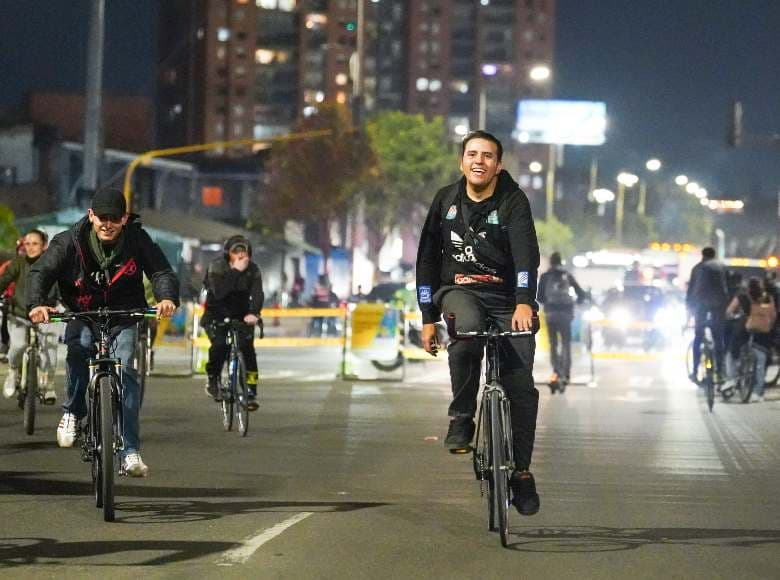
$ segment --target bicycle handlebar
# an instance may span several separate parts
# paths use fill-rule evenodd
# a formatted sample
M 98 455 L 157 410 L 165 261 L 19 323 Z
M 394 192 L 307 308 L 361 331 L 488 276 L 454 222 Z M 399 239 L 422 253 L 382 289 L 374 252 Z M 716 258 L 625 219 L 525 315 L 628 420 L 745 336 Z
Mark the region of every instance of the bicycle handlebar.
M 59 313 L 49 316 L 49 322 L 68 322 L 74 320 L 85 320 L 89 321 L 102 320 L 119 317 L 140 318 L 155 318 L 157 314 L 156 308 L 114 309 L 102 308 L 97 310 L 77 312 L 74 311 Z
M 502 337 L 509 337 L 530 336 L 539 331 L 539 320 L 538 316 L 532 316 L 532 329 L 520 331 L 500 331 L 492 323 L 486 331 L 479 331 L 457 332 L 455 324 L 456 320 L 456 315 L 451 313 L 447 316 L 446 323 L 448 333 L 451 339 L 495 338 Z

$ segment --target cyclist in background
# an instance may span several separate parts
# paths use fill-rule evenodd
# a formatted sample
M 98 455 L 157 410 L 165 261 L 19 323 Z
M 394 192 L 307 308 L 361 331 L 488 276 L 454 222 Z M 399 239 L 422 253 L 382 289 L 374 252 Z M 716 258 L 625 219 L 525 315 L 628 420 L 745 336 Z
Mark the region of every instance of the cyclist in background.
M 587 294 L 579 285 L 573 275 L 563 268 L 561 254 L 555 251 L 550 257 L 550 268 L 540 276 L 537 299 L 544 309 L 546 326 L 548 331 L 551 361 L 553 369 L 550 384 L 561 384 L 564 389 L 570 380 L 571 354 L 571 326 L 574 316 L 575 295 L 577 303 L 581 303 L 587 298 Z M 557 353 L 559 340 L 561 345 L 561 353 Z
M 8 299 L 10 348 L 8 353 L 9 369 L 3 388 L 3 395 L 7 398 L 12 398 L 19 390 L 21 378 L 21 367 L 24 351 L 27 346 L 27 327 L 13 317 L 27 320 L 27 288 L 29 271 L 47 249 L 48 237 L 44 231 L 33 229 L 23 237 L 25 253 L 16 257 L 4 271 L 0 277 L 0 294 L 4 293 L 11 284 L 15 284 L 13 293 Z M 53 377 L 57 361 L 57 333 L 40 329 L 40 368 L 39 381 L 45 404 L 55 404 L 56 394 L 53 383 Z M 45 305 L 55 307 L 57 300 L 57 290 L 53 287 L 46 298 Z
M 30 272 L 28 302 L 29 318 L 35 323 L 47 322 L 52 308 L 46 306 L 45 298 L 54 284 L 58 284 L 63 303 L 72 311 L 88 311 L 100 308 L 131 309 L 147 307 L 142 280 L 144 272 L 153 284 L 158 317 L 171 317 L 179 302 L 179 287 L 178 280 L 163 252 L 136 220 L 137 214 L 128 214 L 123 192 L 113 189 L 102 189 L 95 193 L 86 215 L 70 229 L 54 237 L 47 251 L 32 267 Z M 63 406 L 64 413 L 57 430 L 57 440 L 60 447 L 72 447 L 80 432 L 80 422 L 87 412 L 85 396 L 89 378 L 88 359 L 96 353 L 90 324 L 76 319 L 67 324 L 65 334 L 67 348 L 66 369 L 67 400 Z M 133 356 L 136 343 L 136 326 L 134 322 L 111 329 L 115 342 L 115 355 L 123 362 L 123 469 L 129 476 L 142 477 L 148 475 L 148 468 L 141 459 L 139 429 L 140 393 L 138 378 L 133 365 Z
M 239 234 L 225 240 L 223 256 L 216 259 L 209 265 L 204 282 L 207 294 L 202 323 L 211 343 L 206 368 L 208 379 L 206 393 L 216 400 L 221 400 L 221 372 L 229 353 L 227 341 L 228 328 L 220 324 L 225 318 L 242 321 L 246 324 L 239 331 L 239 348 L 243 356 L 247 372 L 246 380 L 249 392 L 247 406 L 251 412 L 258 409 L 257 396 L 258 367 L 254 344 L 254 328 L 259 322 L 264 300 L 263 284 L 260 268 L 251 260 L 252 248 L 248 239 Z
M 536 232 L 528 198 L 508 172 L 502 169 L 503 146 L 496 137 L 484 131 L 474 131 L 462 140 L 460 166 L 462 178 L 438 191 L 429 210 L 420 238 L 417 260 L 417 296 L 423 319 L 422 346 L 430 354 L 436 354 L 438 343 L 435 323 L 441 315 L 455 314 L 458 332 L 484 331 L 489 317 L 504 331 L 532 330 L 534 325 L 539 254 Z M 530 466 L 534 443 L 539 394 L 532 376 L 535 348 L 534 336 L 519 336 L 500 342 L 501 381 L 509 399 L 516 470 L 511 474 L 512 502 L 523 516 L 538 513 L 540 503 Z M 444 445 L 451 450 L 467 448 L 473 438 L 484 341 L 453 340 L 448 348 L 448 353 L 453 400 L 449 408 L 450 422 Z
M 715 367 L 718 377 L 723 377 L 724 329 L 725 310 L 728 303 L 728 294 L 726 270 L 723 264 L 715 258 L 716 254 L 714 248 L 708 246 L 702 249 L 702 260 L 692 269 L 686 295 L 686 304 L 689 314 L 694 315 L 695 325 L 695 332 L 693 344 L 693 365 L 690 380 L 696 382 L 705 326 L 710 326 L 714 343 L 715 361 Z M 707 322 L 708 314 L 711 319 Z

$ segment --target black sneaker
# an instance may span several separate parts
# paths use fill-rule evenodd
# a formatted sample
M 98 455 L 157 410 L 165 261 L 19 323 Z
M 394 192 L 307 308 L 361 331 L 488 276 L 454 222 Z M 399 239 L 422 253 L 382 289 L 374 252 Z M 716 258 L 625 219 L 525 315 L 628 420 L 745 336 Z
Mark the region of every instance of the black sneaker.
M 209 376 L 208 379 L 207 385 L 205 389 L 206 393 L 216 401 L 218 402 L 221 401 L 221 382 L 219 376 Z
M 536 491 L 534 476 L 528 471 L 514 471 L 510 479 L 510 485 L 512 492 L 512 503 L 520 514 L 526 516 L 530 516 L 536 514 L 540 508 L 540 498 Z
M 256 411 L 259 407 L 259 403 L 258 403 L 255 390 L 250 388 L 248 393 L 247 402 L 247 407 L 249 411 Z
M 445 447 L 450 450 L 458 450 L 468 448 L 475 432 L 475 423 L 471 417 L 456 417 L 451 420 L 449 426 L 447 435 L 444 442 Z

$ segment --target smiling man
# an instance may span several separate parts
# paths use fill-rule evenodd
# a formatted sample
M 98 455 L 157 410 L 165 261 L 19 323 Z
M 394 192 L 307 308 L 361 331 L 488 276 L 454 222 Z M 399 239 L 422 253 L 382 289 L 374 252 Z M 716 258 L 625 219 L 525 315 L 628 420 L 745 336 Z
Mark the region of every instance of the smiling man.
M 30 270 L 28 301 L 29 318 L 36 323 L 46 322 L 52 309 L 45 305 L 45 297 L 54 284 L 58 285 L 63 303 L 72 311 L 87 311 L 105 307 L 112 309 L 131 309 L 147 307 L 143 279 L 144 273 L 152 283 L 158 317 L 171 317 L 179 302 L 179 286 L 177 278 L 160 248 L 136 220 L 137 215 L 128 213 L 122 191 L 104 188 L 96 193 L 86 215 L 70 229 L 55 236 L 48 249 Z M 66 368 L 66 400 L 63 406 L 64 413 L 57 430 L 57 440 L 60 447 L 72 447 L 80 432 L 80 423 L 87 412 L 85 394 L 89 379 L 88 360 L 95 352 L 92 330 L 88 324 L 77 320 L 68 323 L 64 334 L 67 347 Z M 113 329 L 114 353 L 124 363 L 123 384 L 124 440 L 123 471 L 133 477 L 147 476 L 148 468 L 141 459 L 139 429 L 140 396 L 138 379 L 133 363 L 137 329 L 134 322 Z
M 460 166 L 463 176 L 455 183 L 441 189 L 435 196 L 421 234 L 417 260 L 418 301 L 423 315 L 422 348 L 435 356 L 437 349 L 435 323 L 441 315 L 455 314 L 458 332 L 484 331 L 490 318 L 503 330 L 529 330 L 538 307 L 535 300 L 539 262 L 539 248 L 528 198 L 502 166 L 503 147 L 497 138 L 485 131 L 474 131 L 462 141 Z M 535 348 L 533 335 L 506 339 L 500 351 L 501 379 L 510 401 L 516 471 L 512 475 L 513 503 L 522 515 L 535 515 L 540 505 L 533 476 L 529 470 L 533 448 L 539 396 L 532 377 Z M 445 445 L 451 451 L 468 448 L 473 436 L 483 349 L 482 341 L 453 340 L 448 349 L 453 400 L 449 408 L 450 423 Z

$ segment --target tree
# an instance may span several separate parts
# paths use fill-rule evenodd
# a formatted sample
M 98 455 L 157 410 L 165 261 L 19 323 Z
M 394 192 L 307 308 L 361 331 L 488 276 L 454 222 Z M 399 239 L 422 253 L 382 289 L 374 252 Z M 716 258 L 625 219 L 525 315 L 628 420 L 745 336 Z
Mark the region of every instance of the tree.
M 7 248 L 14 248 L 14 255 L 15 253 L 16 242 L 20 234 L 14 223 L 15 216 L 12 210 L 8 207 L 4 205 L 0 205 L 0 247 Z
M 572 255 L 575 249 L 574 241 L 574 235 L 570 227 L 558 221 L 554 216 L 547 220 L 536 220 L 535 225 L 541 254 L 548 256 L 554 252 L 560 252 L 563 256 L 568 256 Z
M 457 160 L 452 143 L 448 141 L 442 117 L 428 121 L 421 115 L 412 115 L 400 112 L 385 112 L 378 115 L 367 123 L 366 133 L 376 164 L 361 185 L 361 191 L 369 233 L 369 258 L 375 261 L 387 235 L 396 224 L 404 224 L 419 230 L 423 218 L 437 190 L 458 177 Z
M 268 226 L 274 224 L 280 225 L 290 219 L 299 220 L 317 230 L 317 246 L 322 250 L 326 265 L 330 252 L 330 227 L 333 220 L 344 216 L 355 190 L 355 186 L 371 165 L 372 157 L 363 137 L 353 130 L 349 111 L 342 105 L 327 105 L 321 107 L 318 113 L 301 121 L 296 127 L 296 132 L 302 132 L 328 129 L 332 131 L 331 136 L 283 142 L 275 146 L 268 161 L 269 173 L 266 203 L 258 204 L 255 222 Z

